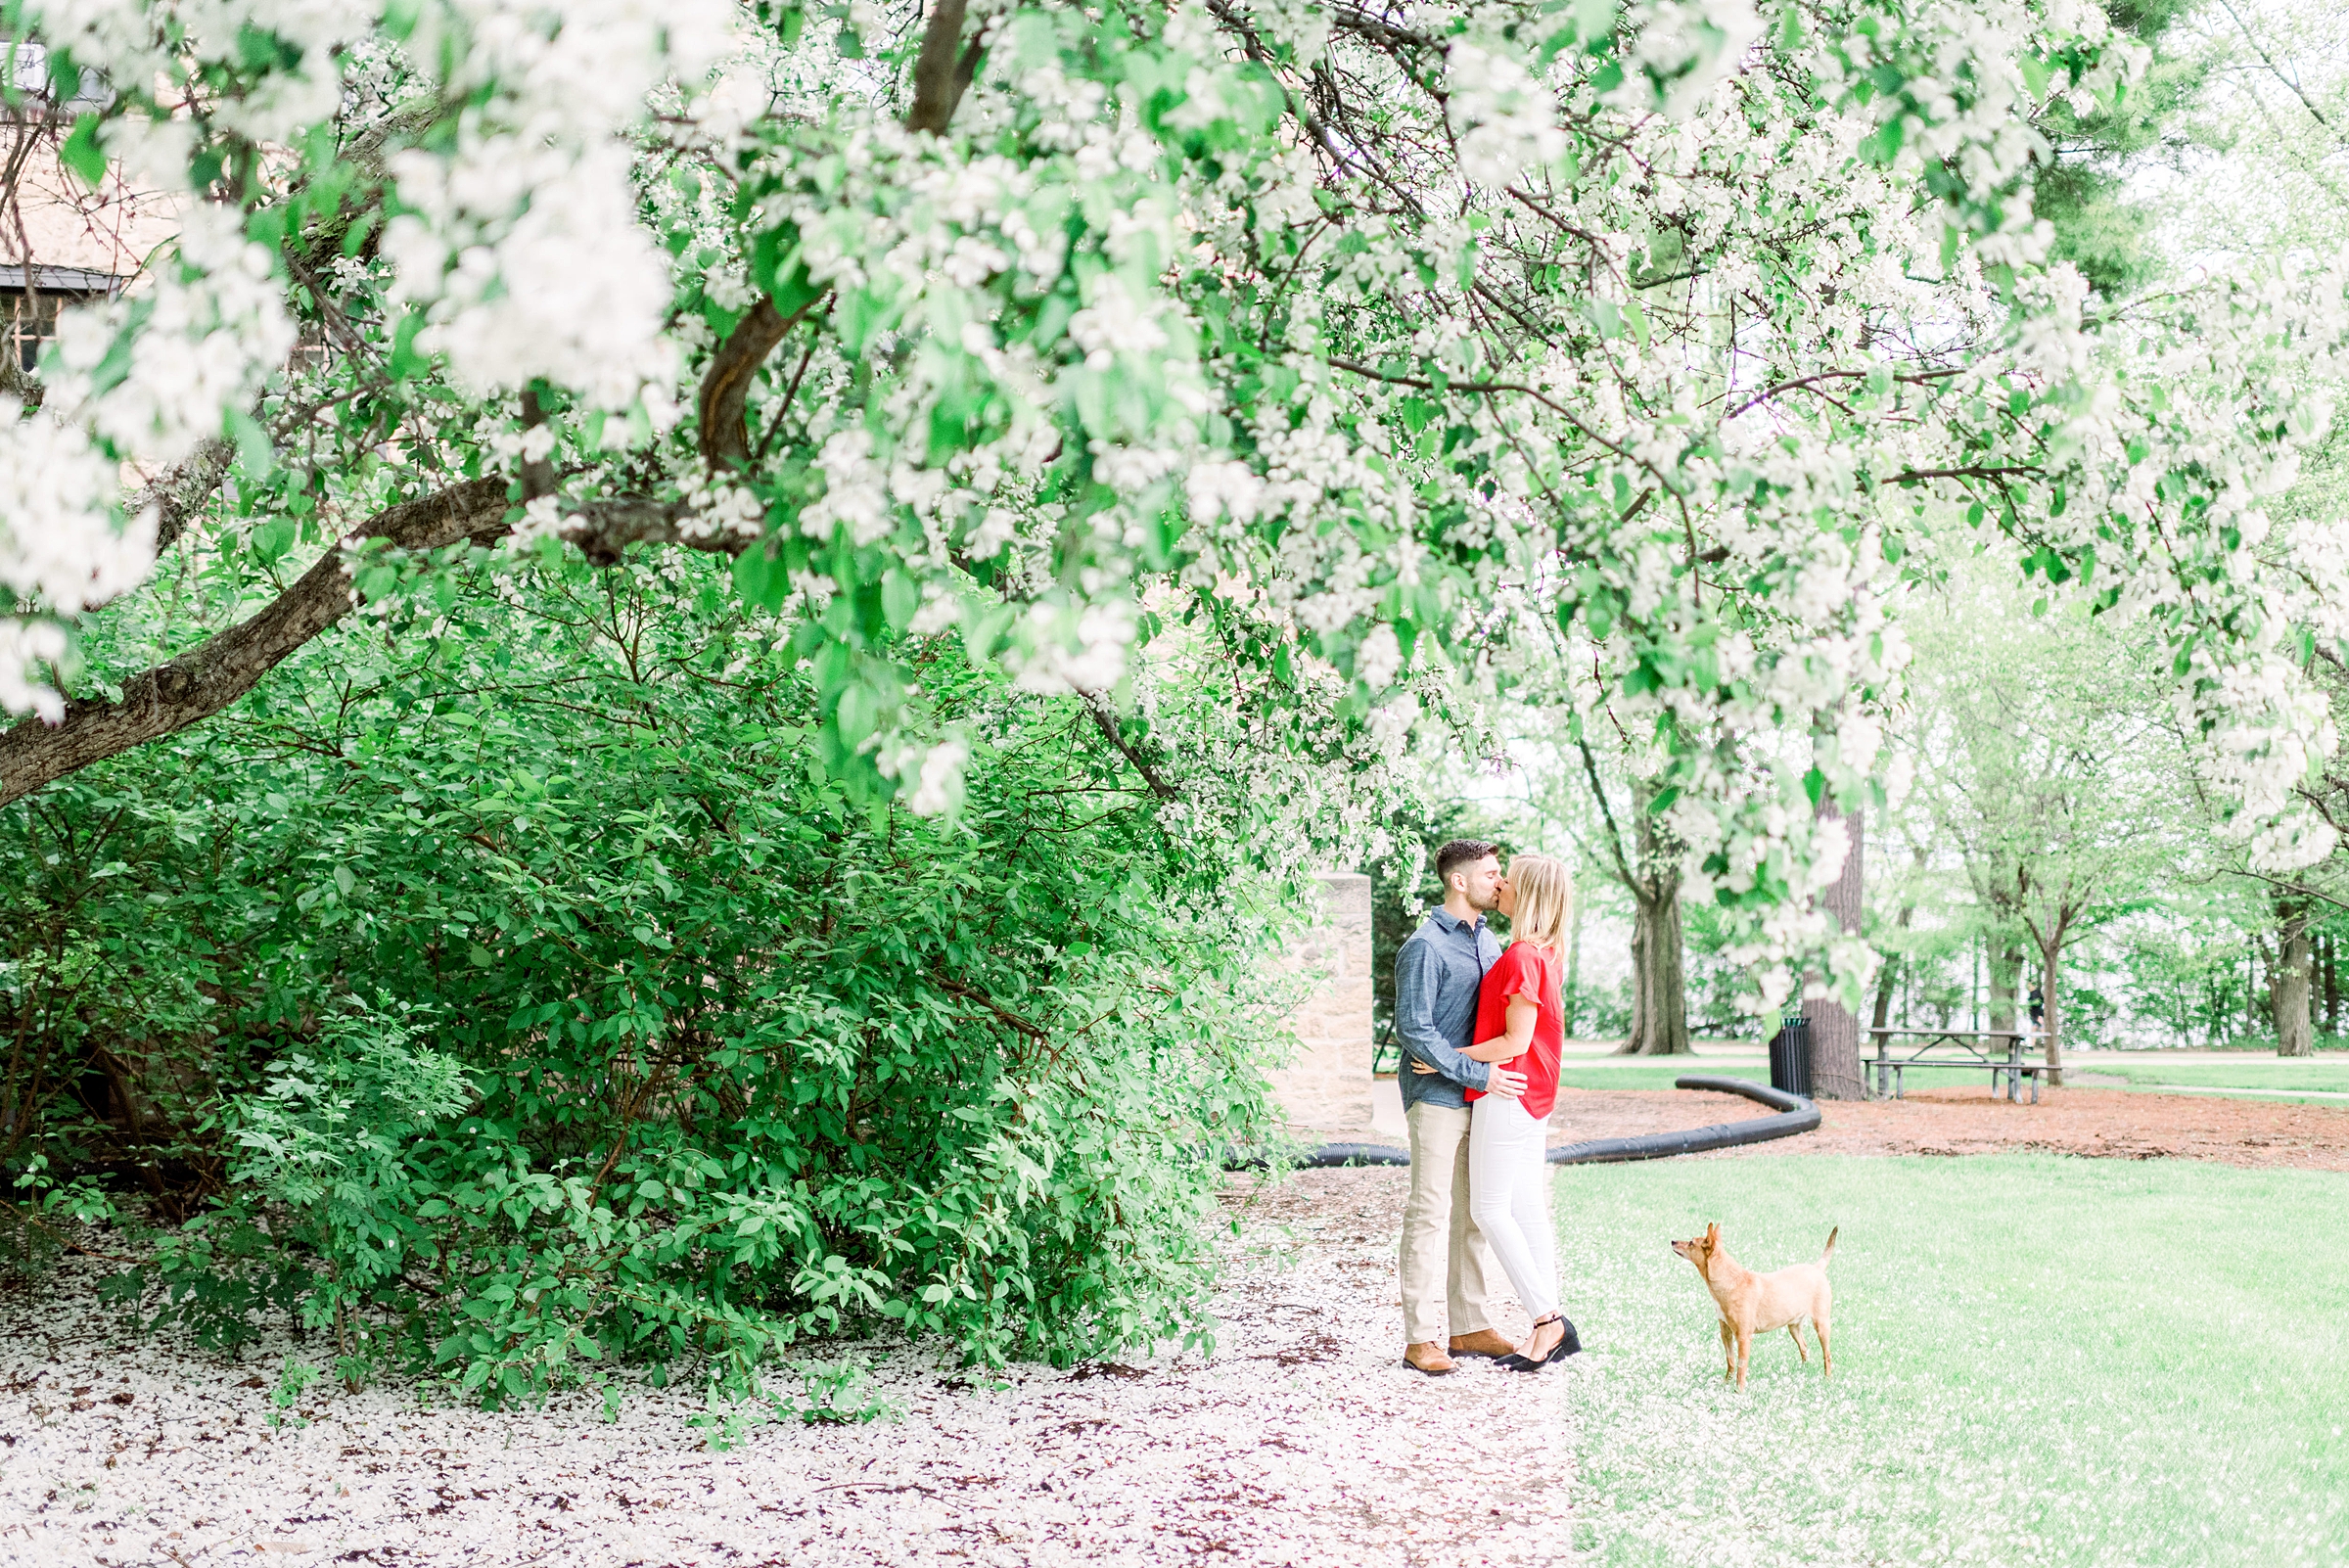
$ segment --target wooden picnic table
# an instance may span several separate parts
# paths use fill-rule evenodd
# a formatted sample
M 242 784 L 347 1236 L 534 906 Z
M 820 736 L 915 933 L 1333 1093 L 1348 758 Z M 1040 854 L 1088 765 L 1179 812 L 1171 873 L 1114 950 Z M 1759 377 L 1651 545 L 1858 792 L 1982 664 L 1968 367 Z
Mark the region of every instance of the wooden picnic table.
M 2037 1031 L 1952 1029 L 1883 1029 L 1867 1030 L 1875 1044 L 1875 1054 L 1863 1065 L 1874 1071 L 1876 1096 L 1905 1097 L 1904 1072 L 1908 1066 L 1977 1068 L 1989 1070 L 1994 1097 L 2004 1078 L 2009 1102 L 2018 1100 L 2021 1080 L 2029 1077 L 2032 1087 L 2031 1102 L 2038 1103 L 2041 1077 L 2050 1070 L 2045 1063 L 2025 1061 L 2022 1056 L 2023 1041 L 2040 1038 Z

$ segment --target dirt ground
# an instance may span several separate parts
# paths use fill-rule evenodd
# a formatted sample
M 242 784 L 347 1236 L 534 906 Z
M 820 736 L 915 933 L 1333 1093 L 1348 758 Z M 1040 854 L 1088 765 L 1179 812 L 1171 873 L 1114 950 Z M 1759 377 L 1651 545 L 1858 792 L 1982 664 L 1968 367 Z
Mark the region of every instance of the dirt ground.
M 2045 1090 L 2039 1104 L 1993 1099 L 1985 1086 L 1913 1091 L 1904 1100 L 1821 1103 L 1822 1125 L 1816 1132 L 1695 1158 L 1737 1158 L 1755 1154 L 1793 1153 L 1958 1155 L 2023 1149 L 2110 1158 L 2185 1157 L 2237 1165 L 2349 1171 L 2349 1107 L 2077 1087 Z M 1683 1090 L 1561 1090 L 1551 1125 L 1551 1144 L 1709 1125 L 1772 1113 L 1738 1096 Z

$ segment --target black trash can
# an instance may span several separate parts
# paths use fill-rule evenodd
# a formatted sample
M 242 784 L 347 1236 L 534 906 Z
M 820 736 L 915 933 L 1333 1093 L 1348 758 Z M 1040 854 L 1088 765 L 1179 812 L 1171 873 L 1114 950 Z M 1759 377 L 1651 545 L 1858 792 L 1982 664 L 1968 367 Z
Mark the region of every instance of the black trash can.
M 1781 1028 L 1769 1041 L 1771 1083 L 1773 1087 L 1809 1098 L 1813 1098 L 1811 1054 L 1807 1019 L 1798 1014 L 1781 1018 Z

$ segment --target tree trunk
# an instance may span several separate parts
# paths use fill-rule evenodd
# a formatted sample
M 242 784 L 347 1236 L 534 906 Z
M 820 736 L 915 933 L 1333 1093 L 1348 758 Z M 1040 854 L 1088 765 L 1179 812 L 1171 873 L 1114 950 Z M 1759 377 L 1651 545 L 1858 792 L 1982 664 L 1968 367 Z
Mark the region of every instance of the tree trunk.
M 1874 1002 L 1871 1023 L 1872 1029 L 1880 1031 L 1888 1027 L 1890 1007 L 1894 991 L 1900 977 L 1902 965 L 1898 955 L 1884 955 Z
M 2305 1057 L 2313 1052 L 2313 1033 L 2311 1021 L 2311 945 L 2308 934 L 2308 913 L 2305 909 L 2280 908 L 2276 962 L 2270 967 L 2269 984 L 2271 1010 L 2277 1036 L 2279 1057 Z
M 1579 897 L 1574 899 L 1570 919 L 1570 933 L 1566 979 L 1563 991 L 1564 1034 L 1569 1038 L 1575 1038 L 1579 1017 L 1579 977 L 1583 925 L 1587 901 Z
M 1658 873 L 1647 884 L 1655 893 L 1634 889 L 1636 909 L 1632 947 L 1633 987 L 1632 1031 L 1617 1055 L 1679 1055 L 1692 1052 L 1686 1023 L 1682 931 L 1679 875 Z
M 1830 1099 L 1858 1099 L 1865 1097 L 1860 1020 L 1840 1003 L 1825 997 L 1806 1002 L 1815 1095 Z M 1861 930 L 1864 903 L 1865 811 L 1841 812 L 1829 792 L 1822 792 L 1817 813 L 1822 818 L 1843 817 L 1851 844 L 1837 880 L 1824 891 L 1820 901 L 1846 935 Z
M 2342 973 L 2336 965 L 2339 958 L 2335 945 L 2339 940 L 2332 932 L 2326 932 L 2326 1036 L 2338 1036 L 2342 1031 Z
M 2255 1035 L 2261 1026 L 2258 1002 L 2259 990 L 2259 968 L 2263 945 L 2255 934 L 2247 939 L 2245 1012 L 2245 1035 Z
M 1906 989 L 1908 982 L 1908 967 L 1898 954 L 1885 953 L 1873 1008 L 1872 1029 L 1881 1030 L 1888 1026 L 1890 1005 L 1896 987 L 1904 992 L 1903 1025 L 1907 1024 Z M 1904 905 L 1894 923 L 1895 930 L 1906 932 L 1911 927 L 1914 911 L 1913 905 Z M 1924 850 L 1920 848 L 1915 851 L 1917 865 L 1922 869 L 1926 858 Z M 1863 1040 L 1864 1054 L 1871 1042 Z
M 2011 1032 L 2017 1027 L 2017 995 L 2024 955 L 2020 942 L 2010 935 L 2001 935 L 1989 949 L 1988 1029 L 1993 1032 Z
M 2050 1086 L 2060 1086 L 2062 1082 L 2061 1063 L 2060 1008 L 2058 990 L 2058 963 L 2064 933 L 2060 927 L 2055 930 L 2053 944 L 2043 944 L 2041 988 L 2044 1011 L 2045 1063 L 2050 1070 L 2047 1081 Z

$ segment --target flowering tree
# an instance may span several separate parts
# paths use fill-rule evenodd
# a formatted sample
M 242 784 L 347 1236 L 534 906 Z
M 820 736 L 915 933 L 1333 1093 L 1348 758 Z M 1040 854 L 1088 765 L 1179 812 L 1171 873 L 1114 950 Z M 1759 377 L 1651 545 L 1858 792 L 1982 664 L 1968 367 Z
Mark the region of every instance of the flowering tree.
M 1412 748 L 1481 734 L 1495 703 L 1532 702 L 1640 736 L 1643 798 L 1684 855 L 1687 892 L 1732 911 L 1765 1007 L 1780 1002 L 1809 951 L 1855 1005 L 1869 959 L 1806 904 L 1843 859 L 1842 829 L 1814 805 L 1866 800 L 1903 644 L 1893 619 L 1906 503 L 1940 497 L 2024 541 L 2032 571 L 2162 623 L 2188 706 L 2259 857 L 2280 865 L 2328 848 L 2292 792 L 2333 734 L 2300 669 L 2309 639 L 2340 637 L 2349 560 L 2328 524 L 2276 538 L 2259 503 L 2326 425 L 2344 326 L 2338 272 L 2275 273 L 2140 310 L 2096 312 L 2031 210 L 2035 112 L 2125 96 L 2139 54 L 2074 0 L 1636 0 L 1467 7 L 1192 3 L 1100 9 L 937 0 L 925 11 L 613 0 L 8 1 L 0 15 L 63 85 L 94 70 L 114 91 L 75 120 L 65 155 L 92 175 L 111 160 L 180 194 L 185 222 L 145 289 L 66 321 L 29 403 L 0 426 L 0 702 L 35 715 L 0 738 L 0 801 L 221 708 L 300 641 L 457 551 L 576 549 L 601 562 L 643 542 L 726 552 L 741 595 L 787 614 L 818 685 L 826 763 L 862 787 L 950 808 L 965 752 L 896 653 L 903 635 L 948 630 L 1036 689 L 1076 691 L 1171 811 L 1230 842 L 1305 819 L 1362 822 L 1359 789 L 1393 789 Z M 192 519 L 210 517 L 291 582 L 235 626 L 78 702 L 62 696 L 71 621 L 135 586 Z M 1232 705 L 1163 720 L 1156 694 L 1204 660 L 1232 674 Z

